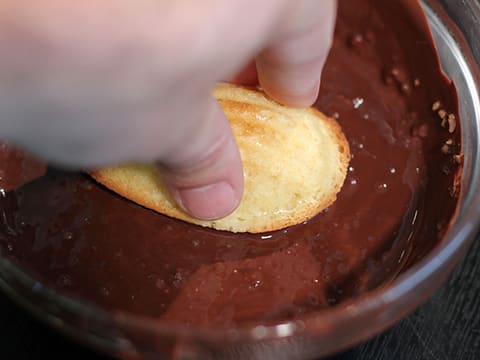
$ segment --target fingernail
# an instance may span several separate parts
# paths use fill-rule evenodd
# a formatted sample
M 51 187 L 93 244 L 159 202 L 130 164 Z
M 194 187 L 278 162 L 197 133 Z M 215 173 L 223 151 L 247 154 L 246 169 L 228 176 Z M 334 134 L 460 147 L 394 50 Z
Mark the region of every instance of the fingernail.
M 174 196 L 181 207 L 188 213 L 194 217 L 203 220 L 212 220 L 221 218 L 226 216 L 235 210 L 239 202 L 231 185 L 225 182 L 219 182 L 202 187 L 183 189 L 178 190 Z
M 301 105 L 306 107 L 311 105 L 314 104 L 317 99 L 319 94 L 320 84 L 320 79 L 318 79 L 312 86 L 308 91 L 307 89 L 303 95 L 303 100 Z
M 312 105 L 317 99 L 319 93 L 320 85 L 320 78 L 316 82 L 312 82 L 311 87 L 304 87 L 300 89 L 297 89 L 297 93 L 292 92 L 291 97 L 291 102 L 293 106 L 303 107 L 307 107 Z

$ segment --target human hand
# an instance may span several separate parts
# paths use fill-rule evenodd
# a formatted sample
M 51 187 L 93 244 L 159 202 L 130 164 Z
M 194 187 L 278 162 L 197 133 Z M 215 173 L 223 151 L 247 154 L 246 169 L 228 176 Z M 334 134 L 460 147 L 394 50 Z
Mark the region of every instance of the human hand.
M 336 8 L 336 0 L 264 0 L 147 1 L 105 0 L 38 0 L 27 5 L 13 0 L 5 0 L 0 6 L 0 74 L 1 78 L 0 97 L 1 135 L 54 163 L 69 167 L 91 167 L 126 161 L 158 161 L 160 173 L 176 201 L 193 216 L 204 219 L 220 218 L 233 211 L 240 201 L 243 189 L 243 176 L 240 156 L 227 119 L 210 93 L 216 82 L 234 77 L 254 58 L 260 84 L 273 99 L 291 106 L 308 106 L 314 102 L 318 94 L 320 74 L 332 42 Z M 238 80 L 244 81 L 256 70 L 250 66 Z

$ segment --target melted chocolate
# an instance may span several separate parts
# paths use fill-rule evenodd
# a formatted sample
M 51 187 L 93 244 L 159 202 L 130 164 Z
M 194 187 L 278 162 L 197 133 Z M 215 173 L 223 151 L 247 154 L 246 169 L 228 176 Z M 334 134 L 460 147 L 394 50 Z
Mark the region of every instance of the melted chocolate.
M 50 168 L 45 176 L 6 194 L 0 201 L 1 212 L 0 247 L 3 253 L 16 261 L 49 286 L 109 309 L 117 309 L 175 322 L 229 326 L 248 321 L 282 320 L 294 318 L 303 313 L 329 307 L 388 282 L 440 242 L 456 210 L 458 199 L 458 174 L 461 167 L 454 156 L 460 152 L 460 128 L 448 130 L 448 122 L 443 124 L 437 110 L 443 110 L 458 117 L 455 88 L 441 73 L 423 13 L 415 1 L 343 0 L 340 4 L 335 42 L 324 73 L 321 94 L 316 106 L 329 115 L 337 118 L 349 140 L 352 157 L 345 184 L 335 204 L 308 222 L 281 231 L 257 235 L 225 233 L 190 225 L 149 211 L 113 194 L 83 174 L 64 173 Z M 440 108 L 434 111 L 431 105 L 438 101 Z
M 14 149 L 9 145 L 5 143 L 0 143 L 0 188 L 4 191 L 11 191 L 45 174 L 47 166 L 44 162 L 22 151 Z

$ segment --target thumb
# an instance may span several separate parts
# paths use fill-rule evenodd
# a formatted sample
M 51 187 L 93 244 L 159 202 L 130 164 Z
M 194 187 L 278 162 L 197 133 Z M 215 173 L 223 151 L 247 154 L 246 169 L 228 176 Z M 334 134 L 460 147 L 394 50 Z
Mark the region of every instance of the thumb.
M 228 120 L 217 102 L 212 98 L 209 102 L 205 116 L 187 130 L 182 141 L 177 141 L 163 161 L 158 163 L 158 169 L 173 198 L 182 209 L 193 217 L 205 220 L 213 220 L 226 216 L 236 209 L 241 199 L 243 191 L 243 173 L 240 155 Z

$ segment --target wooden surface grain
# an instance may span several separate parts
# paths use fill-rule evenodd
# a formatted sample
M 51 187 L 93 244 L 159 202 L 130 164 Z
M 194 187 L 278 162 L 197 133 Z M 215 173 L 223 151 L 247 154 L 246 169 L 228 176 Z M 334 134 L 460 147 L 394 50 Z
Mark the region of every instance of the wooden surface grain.
M 480 359 L 480 236 L 471 248 L 467 256 L 458 266 L 450 278 L 434 295 L 430 300 L 411 315 L 379 336 L 344 353 L 333 357 L 328 360 L 404 360 L 448 360 L 453 359 L 472 360 Z M 0 359 L 30 359 L 34 360 L 47 359 L 55 355 L 71 360 L 83 359 L 96 360 L 107 360 L 110 359 L 76 344 L 38 322 L 0 293 Z

